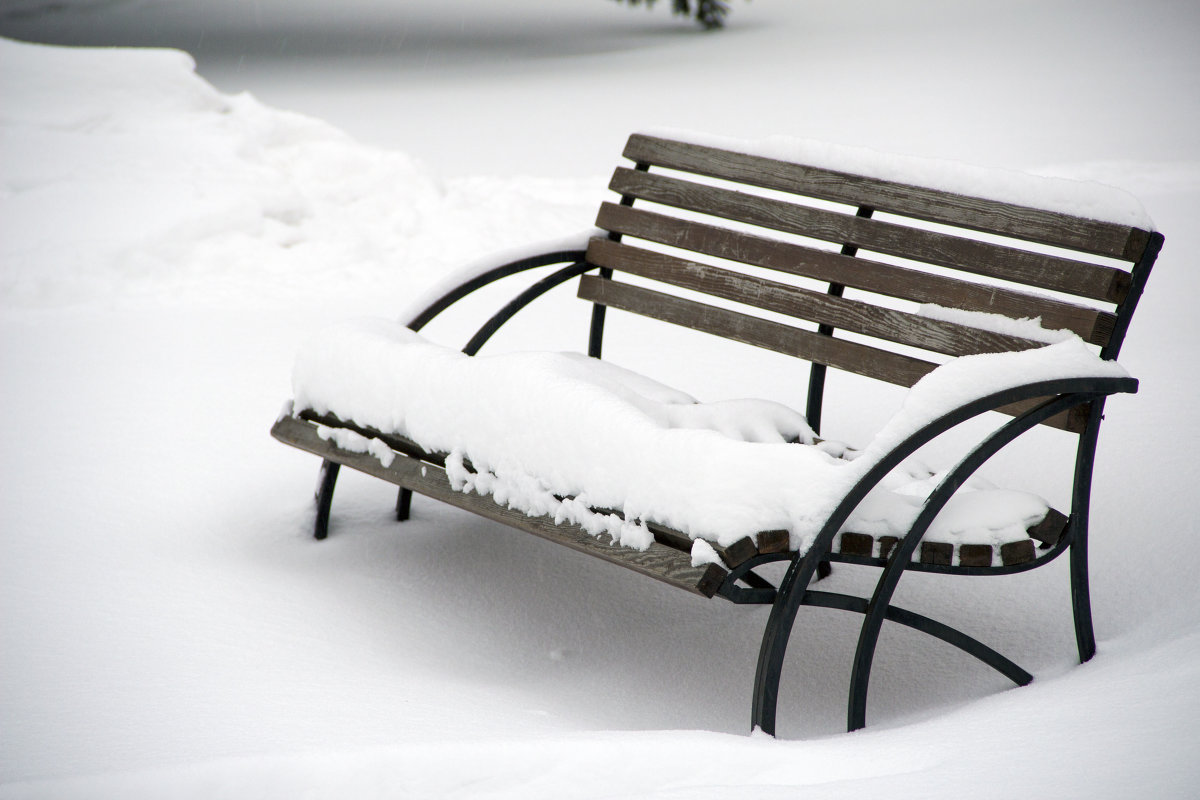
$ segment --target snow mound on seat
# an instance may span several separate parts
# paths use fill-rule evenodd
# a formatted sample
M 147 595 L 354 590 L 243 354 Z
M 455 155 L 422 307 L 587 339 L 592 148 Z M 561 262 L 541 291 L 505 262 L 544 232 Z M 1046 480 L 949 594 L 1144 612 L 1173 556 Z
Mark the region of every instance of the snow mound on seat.
M 322 332 L 301 349 L 292 374 L 296 409 L 330 413 L 370 428 L 404 434 L 431 451 L 448 453 L 448 474 L 457 489 L 490 495 L 511 508 L 581 525 L 595 535 L 606 533 L 621 544 L 645 549 L 652 537 L 643 523 L 651 521 L 724 545 L 765 530 L 789 529 L 793 548 L 806 549 L 840 498 L 875 463 L 912 432 L 968 400 L 1044 377 L 1126 374 L 1118 365 L 1102 362 L 1078 339 L 1035 350 L 955 359 L 917 384 L 898 413 L 860 455 L 848 461 L 811 446 L 813 434 L 800 413 L 765 399 L 698 403 L 687 395 L 611 364 L 572 354 L 533 352 L 471 357 L 430 342 L 395 322 L 359 319 Z M 978 482 L 955 498 L 926 537 L 932 540 L 996 545 L 1025 538 L 1026 528 L 1043 518 L 1048 505 L 1033 494 L 1000 491 Z M 907 528 L 940 475 L 912 461 L 893 471 L 861 506 L 845 528 L 877 535 L 899 535 Z M 619 509 L 624 515 L 598 514 L 591 509 Z

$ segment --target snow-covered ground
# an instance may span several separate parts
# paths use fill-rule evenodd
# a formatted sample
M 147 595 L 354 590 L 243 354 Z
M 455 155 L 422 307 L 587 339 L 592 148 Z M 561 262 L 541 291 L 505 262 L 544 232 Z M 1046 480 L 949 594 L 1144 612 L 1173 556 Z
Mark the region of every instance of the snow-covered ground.
M 464 2 L 298 3 L 51 3 L 29 0 L 4 7 L 0 33 L 50 41 L 175 45 L 195 51 L 202 81 L 178 52 L 64 50 L 0 42 L 0 406 L 6 424 L 0 495 L 0 797 L 250 796 L 693 797 L 962 797 L 1192 797 L 1200 787 L 1200 594 L 1192 561 L 1197 524 L 1194 399 L 1199 394 L 1195 255 L 1200 249 L 1200 66 L 1198 9 L 1166 2 L 735 2 L 729 30 L 708 36 L 667 15 L 592 1 L 520 0 L 485 10 Z M 750 687 L 765 610 L 697 600 L 624 571 L 418 498 L 411 522 L 395 525 L 387 486 L 352 474 L 341 479 L 328 541 L 308 538 L 316 460 L 271 441 L 266 432 L 286 396 L 297 343 L 319 325 L 354 315 L 394 316 L 439 276 L 487 252 L 586 229 L 629 130 L 669 125 L 749 138 L 778 133 L 1105 181 L 1136 193 L 1168 239 L 1121 359 L 1143 389 L 1113 402 L 1101 441 L 1094 508 L 1093 590 L 1100 655 L 1075 668 L 1064 563 L 994 582 L 906 576 L 897 601 L 968 629 L 1036 673 L 1033 686 L 1007 692 L 1003 678 L 913 633 L 886 630 L 877 660 L 866 732 L 840 734 L 856 619 L 802 609 L 784 677 L 779 741 L 746 735 Z M 606 356 L 706 399 L 755 395 L 797 405 L 804 376 L 785 360 L 621 318 L 606 341 Z M 488 346 L 581 348 L 588 314 L 565 287 Z M 867 440 L 899 405 L 899 395 L 863 396 L 853 382 L 834 386 L 825 428 L 850 442 Z M 1068 448 L 1052 430 L 1013 453 L 1007 476 L 1061 504 Z M 441 342 L 463 342 L 473 320 L 515 291 L 502 286 L 429 330 Z M 833 588 L 862 589 L 872 576 L 841 568 Z

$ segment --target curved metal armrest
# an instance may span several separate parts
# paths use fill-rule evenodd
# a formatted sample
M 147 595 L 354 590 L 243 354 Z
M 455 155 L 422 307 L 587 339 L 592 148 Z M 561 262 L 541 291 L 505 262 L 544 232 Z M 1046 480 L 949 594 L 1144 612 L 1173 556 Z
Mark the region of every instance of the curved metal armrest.
M 1137 391 L 1138 383 L 1135 378 L 1091 377 L 1087 378 L 1067 378 L 1038 381 L 982 396 L 944 414 L 914 431 L 870 467 L 839 503 L 809 548 L 823 554 L 830 549 L 835 535 L 861 501 L 893 469 L 923 446 L 947 431 L 979 415 L 1014 403 L 1042 397 L 1050 398 L 1006 423 L 989 440 L 1004 430 L 1010 440 L 1054 415 L 1076 405 L 1117 393 L 1132 393 Z
M 804 555 L 795 556 L 777 591 L 759 655 L 752 713 L 753 724 L 773 735 L 779 678 L 791 626 L 820 560 L 831 550 L 834 537 L 859 503 L 895 466 L 942 433 L 978 415 L 1012 403 L 1042 397 L 1050 398 L 1004 424 L 975 447 L 943 480 L 926 501 L 924 508 L 899 546 L 895 548 L 868 607 L 852 672 L 848 729 L 854 730 L 865 725 L 866 688 L 876 638 L 883 619 L 889 612 L 890 595 L 919 540 L 933 518 L 966 477 L 1008 442 L 1054 415 L 1081 403 L 1100 401 L 1109 394 L 1137 391 L 1137 381 L 1131 378 L 1064 378 L 1029 383 L 974 399 L 918 428 L 870 467 L 835 508 Z M 1101 408 L 1094 408 L 1080 444 L 1081 449 L 1094 445 Z M 1080 468 L 1077 463 L 1075 494 L 1080 493 Z M 1072 510 L 1072 526 L 1081 525 Z
M 458 301 L 477 290 L 491 283 L 514 274 L 527 270 L 559 263 L 576 263 L 583 262 L 586 251 L 581 249 L 555 251 L 520 259 L 490 269 L 479 274 L 447 292 L 418 313 L 406 326 L 417 332 L 444 311 Z

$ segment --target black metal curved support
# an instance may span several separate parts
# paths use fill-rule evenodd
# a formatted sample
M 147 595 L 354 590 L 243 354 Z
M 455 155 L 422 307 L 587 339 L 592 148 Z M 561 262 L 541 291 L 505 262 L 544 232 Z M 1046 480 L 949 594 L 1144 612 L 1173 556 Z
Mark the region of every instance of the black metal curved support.
M 963 458 L 930 494 L 909 531 L 894 550 L 870 600 L 860 635 L 852 668 L 848 710 L 848 730 L 856 730 L 865 726 L 867 692 L 874 653 L 891 598 L 920 541 L 940 511 L 966 480 L 992 456 L 1020 435 L 1054 415 L 1097 398 L 1096 393 L 1075 393 L 1054 398 L 1013 419 L 995 431 Z
M 804 594 L 823 557 L 829 554 L 833 538 L 861 501 L 891 470 L 921 447 L 957 425 L 989 410 L 1033 398 L 1085 393 L 1093 397 L 1121 392 L 1136 392 L 1137 380 L 1130 378 L 1066 378 L 1035 382 L 994 393 L 965 404 L 920 428 L 872 466 L 838 504 L 803 557 L 795 556 L 781 583 L 765 629 L 756 672 L 752 704 L 752 726 L 774 736 L 779 681 L 790 632 Z
M 998 652 L 958 630 L 925 616 L 890 604 L 886 609 L 885 615 L 888 620 L 913 628 L 954 646 L 984 662 L 1018 685 L 1026 685 L 1032 681 L 1032 675 Z M 803 605 L 832 608 L 866 614 L 870 605 L 865 598 L 848 595 L 810 590 L 803 597 Z
M 1146 285 L 1149 275 L 1164 242 L 1162 233 L 1152 232 L 1149 237 L 1147 244 L 1132 271 L 1130 276 L 1131 282 L 1124 298 L 1116 309 L 1117 319 L 1107 344 L 1101 351 L 1101 357 L 1108 360 L 1115 360 L 1118 356 L 1134 312 Z
M 777 590 L 774 585 L 754 573 L 753 569 L 764 564 L 792 559 L 795 554 L 788 552 L 760 554 L 749 559 L 731 570 L 717 591 L 718 594 L 737 604 L 771 604 L 775 599 Z M 740 581 L 747 584 L 748 588 L 736 585 Z
M 493 282 L 529 269 L 569 262 L 569 266 L 543 278 L 523 291 L 491 317 L 474 335 L 462 351 L 473 356 L 500 327 L 531 302 L 555 287 L 587 271 L 584 249 L 552 252 L 514 261 L 486 271 L 446 293 L 417 315 L 408 325 L 411 330 L 418 331 L 452 305 L 477 290 Z M 412 491 L 401 487 L 397 494 L 396 515 L 398 522 L 409 519 L 412 497 Z
M 588 355 L 597 359 L 601 358 L 603 338 L 607 307 L 599 303 L 593 303 L 589 335 Z M 619 202 L 621 206 L 632 207 L 636 199 L 633 195 L 623 194 Z M 600 268 L 599 275 L 600 279 L 608 280 L 612 278 L 614 271 L 610 268 Z M 648 172 L 651 165 L 646 162 L 636 162 L 634 169 L 641 172 Z M 607 234 L 609 240 L 619 242 L 622 238 L 622 234 L 611 231 Z
M 500 327 L 531 302 L 557 286 L 590 270 L 596 268 L 581 260 L 543 278 L 523 291 L 488 320 L 473 336 L 461 351 L 469 355 L 475 355 L 482 346 Z
M 1104 401 L 1102 397 L 1093 403 L 1085 429 L 1080 438 L 1077 452 L 1072 504 L 1071 523 L 1068 533 L 1070 538 L 1070 573 L 1072 608 L 1078 653 L 1081 663 L 1090 660 L 1096 652 L 1096 646 L 1091 611 L 1088 560 L 1088 537 L 1090 514 L 1090 495 L 1099 427 L 1103 417 Z
M 825 364 L 811 363 L 806 406 L 806 419 L 813 432 L 819 434 L 821 422 L 824 388 L 827 369 Z M 835 297 L 842 297 L 845 288 L 843 284 L 830 283 L 826 294 Z M 840 254 L 846 256 L 856 256 L 859 249 L 857 245 L 845 244 L 841 247 Z M 870 218 L 875 210 L 868 206 L 860 206 L 855 215 L 861 218 Z M 817 331 L 818 335 L 832 336 L 835 327 L 825 324 L 819 324 Z
M 317 489 L 315 496 L 317 507 L 316 517 L 314 525 L 314 537 L 319 540 L 325 539 L 328 534 L 328 527 L 332 498 L 340 468 L 339 463 L 323 459 L 319 472 Z
M 585 255 L 585 250 L 567 250 L 543 254 L 519 260 L 493 268 L 456 287 L 432 303 L 409 322 L 406 326 L 417 332 L 448 308 L 458 301 L 486 285 L 514 274 L 527 270 L 559 263 L 570 263 L 582 261 Z
M 401 487 L 398 492 L 396 510 L 396 517 L 397 521 L 405 521 L 409 519 L 411 510 L 411 505 L 413 493 L 411 489 Z
M 594 302 L 592 312 L 589 335 L 588 355 L 593 358 L 601 358 L 603 335 L 606 316 L 606 306 Z M 608 268 L 601 268 L 598 275 L 605 280 L 611 279 L 614 270 Z

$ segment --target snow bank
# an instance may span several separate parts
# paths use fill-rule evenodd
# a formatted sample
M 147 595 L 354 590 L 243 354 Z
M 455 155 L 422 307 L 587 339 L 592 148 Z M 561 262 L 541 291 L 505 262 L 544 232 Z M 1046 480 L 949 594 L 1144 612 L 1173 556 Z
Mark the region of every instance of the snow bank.
M 39 307 L 95 301 L 261 305 L 272 300 L 291 305 L 317 287 L 328 297 L 362 294 L 366 287 L 398 308 L 445 272 L 525 241 L 561 237 L 586 227 L 597 197 L 588 183 L 479 179 L 440 181 L 411 156 L 362 146 L 325 122 L 266 107 L 247 94 L 223 95 L 195 74 L 191 56 L 171 50 L 62 48 L 0 40 L 0 213 L 6 224 L 0 243 L 0 304 Z
M 646 134 L 828 169 L 855 173 L 890 181 L 917 185 L 1085 218 L 1154 230 L 1154 223 L 1139 200 L 1123 190 L 1100 183 L 1037 175 L 946 160 L 901 155 L 819 141 L 782 136 L 745 140 L 690 131 L 664 128 L 647 130 Z
M 959 358 L 943 366 L 914 386 L 901 409 L 866 448 L 847 460 L 812 445 L 815 436 L 799 412 L 763 399 L 705 403 L 609 363 L 570 354 L 534 352 L 472 357 L 432 343 L 394 322 L 361 319 L 322 332 L 300 350 L 292 376 L 296 410 L 313 409 L 383 431 L 403 433 L 430 451 L 448 453 L 447 472 L 456 489 L 489 495 L 513 509 L 579 524 L 594 535 L 606 533 L 622 545 L 645 549 L 653 539 L 643 523 L 654 522 L 724 545 L 765 530 L 789 529 L 795 549 L 806 549 L 837 502 L 871 466 L 918 428 L 968 401 L 1005 388 L 1048 378 L 1088 375 L 1124 376 L 1121 366 L 1099 360 L 1078 338 L 1030 351 Z M 953 500 L 927 537 L 933 540 L 997 545 L 1026 538 L 1026 529 L 1044 516 L 1048 506 L 1041 498 L 976 482 Z M 846 528 L 876 535 L 902 535 L 941 476 L 914 462 L 895 470 L 848 521 Z M 370 443 L 360 437 L 346 446 L 366 453 Z M 595 513 L 595 508 L 621 510 L 624 516 Z

